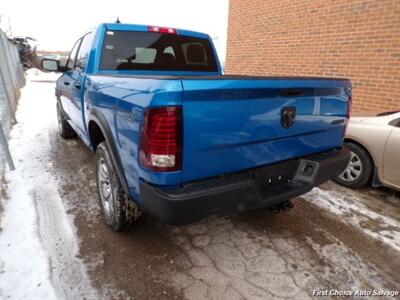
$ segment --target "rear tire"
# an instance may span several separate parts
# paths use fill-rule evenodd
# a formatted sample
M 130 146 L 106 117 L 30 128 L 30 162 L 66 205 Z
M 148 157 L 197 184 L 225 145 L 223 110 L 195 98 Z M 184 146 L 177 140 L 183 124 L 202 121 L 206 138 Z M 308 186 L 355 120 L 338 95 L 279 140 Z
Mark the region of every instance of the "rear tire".
M 127 196 L 121 184 L 115 168 L 112 162 L 109 150 L 105 142 L 101 142 L 97 147 L 96 152 L 97 188 L 99 200 L 105 223 L 115 231 L 121 231 L 129 229 L 140 217 L 142 213 L 138 206 Z
M 65 114 L 60 104 L 58 102 L 57 104 L 57 116 L 59 132 L 60 136 L 65 139 L 70 139 L 76 137 L 76 133 L 65 118 Z
M 350 142 L 346 142 L 343 147 L 347 148 L 351 153 L 351 158 L 346 168 L 343 172 L 333 179 L 336 182 L 344 186 L 354 188 L 358 188 L 366 185 L 370 183 L 373 173 L 373 162 L 368 152 L 364 148 L 357 144 Z

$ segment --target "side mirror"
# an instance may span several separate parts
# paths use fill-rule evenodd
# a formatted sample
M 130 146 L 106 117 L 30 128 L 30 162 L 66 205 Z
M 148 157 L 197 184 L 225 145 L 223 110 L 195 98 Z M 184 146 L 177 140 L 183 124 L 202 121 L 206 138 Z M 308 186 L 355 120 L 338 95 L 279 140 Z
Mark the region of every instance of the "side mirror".
M 58 60 L 50 59 L 43 59 L 42 62 L 42 67 L 44 70 L 51 71 L 55 72 L 60 71 L 59 65 L 59 61 Z

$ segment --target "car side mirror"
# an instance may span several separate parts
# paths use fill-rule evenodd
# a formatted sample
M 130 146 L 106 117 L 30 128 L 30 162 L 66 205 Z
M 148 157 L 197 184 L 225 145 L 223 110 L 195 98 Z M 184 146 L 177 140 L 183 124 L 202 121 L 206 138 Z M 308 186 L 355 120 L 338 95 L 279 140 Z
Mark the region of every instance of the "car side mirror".
M 50 59 L 43 59 L 42 62 L 42 68 L 45 70 L 49 71 L 56 72 L 60 71 L 59 65 L 59 61 L 58 60 Z

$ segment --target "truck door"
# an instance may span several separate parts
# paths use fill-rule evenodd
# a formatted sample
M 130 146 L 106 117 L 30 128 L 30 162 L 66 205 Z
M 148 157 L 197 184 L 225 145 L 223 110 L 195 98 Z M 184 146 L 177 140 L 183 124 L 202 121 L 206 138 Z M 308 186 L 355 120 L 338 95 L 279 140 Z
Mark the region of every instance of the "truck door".
M 74 72 L 75 63 L 78 50 L 81 43 L 82 39 L 79 39 L 74 45 L 70 53 L 67 63 L 68 70 L 58 79 L 57 89 L 59 90 L 60 94 L 60 98 L 63 110 L 73 122 L 70 110 L 70 103 L 72 96 L 72 84 Z
M 399 156 L 400 150 L 400 118 L 391 122 L 390 121 L 390 125 L 395 126 L 391 132 L 386 143 L 385 149 L 384 160 L 384 167 L 383 169 L 384 179 L 389 183 L 400 187 L 400 154 Z
M 90 51 L 93 39 L 93 33 L 89 32 L 84 36 L 82 37 L 82 41 L 78 51 L 74 68 L 70 78 L 71 80 L 71 98 L 69 110 L 70 110 L 70 116 L 77 128 L 82 134 L 86 133 L 85 119 L 84 106 L 84 101 L 86 89 L 85 86 L 86 72 L 86 68 L 88 56 Z

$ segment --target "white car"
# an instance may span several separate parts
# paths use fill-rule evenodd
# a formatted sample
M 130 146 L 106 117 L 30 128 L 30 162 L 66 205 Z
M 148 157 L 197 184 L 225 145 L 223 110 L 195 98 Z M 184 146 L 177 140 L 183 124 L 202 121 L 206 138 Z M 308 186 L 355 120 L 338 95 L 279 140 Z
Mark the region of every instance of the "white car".
M 383 113 L 375 117 L 355 117 L 351 118 L 346 132 L 345 143 L 345 147 L 351 151 L 351 158 L 347 167 L 343 172 L 334 179 L 339 184 L 349 187 L 360 187 L 372 183 L 373 186 L 386 186 L 400 191 L 400 111 Z

